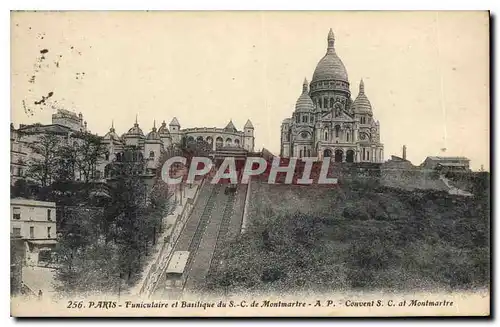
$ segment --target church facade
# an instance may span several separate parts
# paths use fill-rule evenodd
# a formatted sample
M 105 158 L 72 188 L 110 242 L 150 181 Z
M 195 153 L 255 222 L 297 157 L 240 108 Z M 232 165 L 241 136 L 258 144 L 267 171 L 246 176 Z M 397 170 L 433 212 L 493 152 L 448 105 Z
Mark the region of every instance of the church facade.
M 327 52 L 317 65 L 310 83 L 304 79 L 301 94 L 298 99 L 292 117 L 284 120 L 281 125 L 281 146 L 280 153 L 282 157 L 294 157 L 298 158 L 311 157 L 321 160 L 328 158 L 336 162 L 364 162 L 379 163 L 384 162 L 383 145 L 380 141 L 380 123 L 374 118 L 372 106 L 366 95 L 363 80 L 359 83 L 359 93 L 353 102 L 351 96 L 350 85 L 346 68 L 335 50 L 335 39 L 333 31 L 330 29 L 327 39 Z

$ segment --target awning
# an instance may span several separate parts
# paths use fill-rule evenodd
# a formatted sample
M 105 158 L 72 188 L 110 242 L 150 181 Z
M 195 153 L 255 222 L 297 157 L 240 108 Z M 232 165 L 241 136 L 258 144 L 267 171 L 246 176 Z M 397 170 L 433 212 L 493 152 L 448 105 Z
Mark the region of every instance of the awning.
M 57 244 L 57 241 L 55 240 L 28 240 L 28 243 L 30 243 L 34 245 L 53 245 Z

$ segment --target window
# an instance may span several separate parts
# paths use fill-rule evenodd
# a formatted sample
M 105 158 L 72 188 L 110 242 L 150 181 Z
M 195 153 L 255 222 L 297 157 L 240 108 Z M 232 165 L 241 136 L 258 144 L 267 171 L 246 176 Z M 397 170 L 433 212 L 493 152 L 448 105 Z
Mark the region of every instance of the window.
M 47 209 L 47 219 L 48 221 L 52 221 L 51 213 L 51 209 Z
M 324 133 L 324 140 L 328 140 L 328 133 L 326 130 Z
M 300 159 L 302 157 L 302 153 L 303 153 L 301 148 L 299 154 L 300 152 L 299 157 Z
M 154 151 L 150 151 L 149 156 L 150 158 L 154 158 L 155 156 L 155 155 Z
M 310 149 L 307 150 L 308 154 L 307 156 L 310 157 L 311 155 Z
M 310 122 L 313 123 L 314 123 L 314 116 L 311 116 L 310 118 Z
M 364 161 L 365 159 L 365 148 L 363 148 L 363 155 L 362 156 Z
M 47 238 L 49 238 L 50 240 L 51 236 L 51 228 L 49 225 L 47 228 Z
M 324 100 L 324 108 L 327 108 L 328 106 L 328 100 L 326 97 Z
M 366 155 L 367 153 L 367 160 L 370 160 L 370 151 L 367 151 Z
M 333 108 L 334 100 L 333 98 L 330 98 L 330 108 Z
M 16 237 L 20 237 L 21 235 L 21 228 L 13 228 L 13 236 Z
M 296 123 L 300 123 L 300 117 L 298 114 L 296 117 Z
M 346 141 L 349 142 L 349 132 L 347 132 L 346 135 Z
M 21 218 L 21 211 L 20 207 L 14 207 L 13 210 L 13 219 L 18 220 L 22 219 Z
M 340 127 L 341 126 L 337 125 L 335 127 L 335 135 L 338 139 L 339 135 Z
M 307 117 L 308 119 L 307 115 L 303 115 L 305 116 L 302 116 L 302 121 L 303 123 L 307 123 L 307 119 L 308 121 Z
M 34 238 L 34 226 L 31 226 L 30 229 L 30 238 Z

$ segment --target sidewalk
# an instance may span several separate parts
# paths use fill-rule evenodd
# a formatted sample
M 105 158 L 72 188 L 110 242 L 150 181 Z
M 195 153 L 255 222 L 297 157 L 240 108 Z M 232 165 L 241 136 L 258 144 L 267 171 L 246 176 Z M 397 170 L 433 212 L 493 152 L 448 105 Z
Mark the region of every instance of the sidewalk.
M 165 263 L 165 258 L 160 258 L 163 254 L 163 249 L 169 246 L 163 241 L 172 234 L 176 221 L 183 210 L 188 198 L 192 199 L 195 195 L 197 189 L 201 186 L 195 183 L 192 187 L 186 186 L 184 190 L 182 205 L 178 204 L 176 206 L 172 213 L 163 218 L 163 224 L 164 232 L 158 237 L 158 241 L 148 259 L 148 262 L 142 274 L 139 282 L 133 287 L 129 289 L 129 293 L 139 295 L 144 284 L 156 279 L 158 273 L 158 269 Z M 147 279 L 149 275 L 149 281 Z

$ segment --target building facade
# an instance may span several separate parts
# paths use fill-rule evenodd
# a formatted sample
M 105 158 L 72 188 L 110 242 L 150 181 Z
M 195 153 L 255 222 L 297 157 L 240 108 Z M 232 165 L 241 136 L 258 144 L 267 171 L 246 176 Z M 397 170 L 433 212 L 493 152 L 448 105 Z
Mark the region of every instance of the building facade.
M 29 160 L 35 158 L 36 154 L 32 150 L 30 146 L 40 141 L 40 137 L 47 134 L 54 135 L 58 138 L 61 143 L 68 142 L 78 142 L 78 134 L 87 131 L 87 123 L 83 119 L 82 113 L 77 114 L 67 110 L 59 109 L 52 116 L 52 123 L 45 125 L 39 123 L 30 125 L 21 124 L 17 130 L 12 123 L 10 127 L 10 141 L 11 147 L 10 152 L 11 156 L 10 161 L 10 168 L 11 184 L 14 184 L 16 180 L 24 178 L 27 171 L 27 164 Z
M 181 129 L 181 125 L 175 116 L 168 126 L 164 120 L 161 125 L 157 130 L 155 121 L 150 132 L 145 134 L 139 125 L 137 119 L 132 127 L 125 133 L 119 136 L 112 125 L 108 133 L 104 135 L 103 140 L 108 149 L 108 153 L 100 168 L 106 177 L 105 165 L 115 160 L 120 162 L 123 151 L 127 146 L 134 146 L 140 149 L 140 153 L 146 161 L 147 169 L 151 172 L 156 169 L 162 152 L 168 147 L 172 145 L 180 145 L 186 141 L 195 141 L 199 140 L 206 141 L 212 148 L 215 152 L 224 148 L 230 148 L 241 149 L 248 152 L 254 152 L 254 128 L 250 120 L 247 121 L 242 130 L 238 130 L 231 121 L 223 128 L 212 128 L 202 127 Z
M 163 151 L 172 145 L 180 145 L 185 141 L 202 140 L 208 142 L 214 151 L 224 148 L 253 152 L 255 140 L 253 124 L 249 119 L 241 130 L 237 129 L 231 120 L 224 128 L 210 127 L 199 127 L 182 129 L 178 120 L 175 116 L 167 127 L 165 120 L 157 129 L 155 121 L 151 130 L 146 135 L 139 125 L 137 119 L 131 128 L 120 136 L 116 131 L 112 123 L 109 131 L 101 139 L 107 149 L 107 154 L 97 163 L 95 180 L 101 180 L 106 178 L 106 168 L 110 162 L 121 161 L 126 147 L 133 146 L 137 147 L 140 156 L 146 160 L 146 168 L 152 173 L 157 168 L 159 159 Z M 63 109 L 59 109 L 52 116 L 52 124 L 46 124 L 20 125 L 17 130 L 11 124 L 11 184 L 15 183 L 16 180 L 24 178 L 29 160 L 37 156 L 32 150 L 30 145 L 34 144 L 39 141 L 41 136 L 45 134 L 57 135 L 62 145 L 68 142 L 78 144 L 80 134 L 87 131 L 87 124 L 83 119 L 83 115 L 74 113 Z M 80 178 L 76 171 L 76 181 Z
M 469 169 L 470 160 L 465 157 L 459 157 L 451 156 L 447 157 L 441 156 L 428 156 L 424 161 L 420 166 L 420 167 L 424 169 L 441 170 L 461 170 L 468 171 Z
M 327 38 L 327 52 L 317 65 L 310 83 L 304 80 L 301 94 L 296 103 L 292 117 L 284 120 L 281 126 L 281 157 L 313 157 L 319 160 L 330 158 L 336 162 L 364 162 L 379 163 L 384 161 L 383 145 L 380 141 L 380 123 L 374 118 L 372 106 L 365 92 L 365 87 L 362 79 L 359 85 L 359 92 L 355 100 L 351 99 L 350 85 L 346 68 L 335 50 L 335 38 L 331 28 Z
M 27 265 L 37 265 L 41 263 L 50 261 L 51 253 L 57 242 L 56 219 L 56 204 L 52 202 L 37 201 L 28 199 L 16 198 L 11 199 L 11 237 L 24 240 L 25 252 L 25 260 Z

